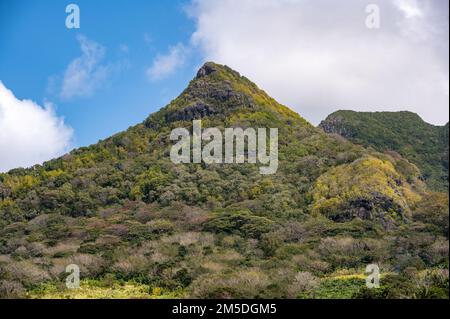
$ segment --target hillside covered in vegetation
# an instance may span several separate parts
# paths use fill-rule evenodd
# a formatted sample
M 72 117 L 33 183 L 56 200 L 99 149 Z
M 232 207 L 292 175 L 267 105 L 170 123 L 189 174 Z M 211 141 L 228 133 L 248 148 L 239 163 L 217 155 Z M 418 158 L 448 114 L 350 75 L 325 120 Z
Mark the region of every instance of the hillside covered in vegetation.
M 418 166 L 421 172 L 421 178 L 425 180 L 430 188 L 439 191 L 447 191 L 449 183 L 448 178 L 449 163 L 448 159 L 449 139 L 449 128 L 448 123 L 444 126 L 437 126 L 426 123 L 417 114 L 405 111 L 399 112 L 371 112 L 337 111 L 328 116 L 319 126 L 329 133 L 339 134 L 353 142 L 367 147 L 371 147 L 381 152 L 394 151 Z
M 315 298 L 448 298 L 448 194 L 429 191 L 421 179 L 423 172 L 396 153 L 380 153 L 313 126 L 292 110 L 278 103 L 245 77 L 225 66 L 207 62 L 182 93 L 168 105 L 139 124 L 94 145 L 78 149 L 62 157 L 28 169 L 16 169 L 0 175 L 0 297 L 41 298 Z M 202 119 L 203 127 L 279 128 L 279 165 L 275 175 L 261 175 L 256 164 L 173 164 L 170 158 L 170 133 L 173 128 L 183 127 L 192 130 L 192 119 Z M 65 266 L 76 263 L 81 269 L 81 289 L 68 289 L 64 286 Z M 366 265 L 376 263 L 381 269 L 381 288 L 369 289 L 365 286 L 364 272 Z

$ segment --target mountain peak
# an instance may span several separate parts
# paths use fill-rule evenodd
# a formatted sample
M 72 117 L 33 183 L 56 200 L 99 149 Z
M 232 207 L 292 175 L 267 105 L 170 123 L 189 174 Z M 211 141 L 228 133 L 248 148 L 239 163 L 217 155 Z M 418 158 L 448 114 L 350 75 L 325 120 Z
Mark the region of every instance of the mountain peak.
M 232 78 L 237 79 L 241 78 L 241 75 L 236 71 L 232 69 L 226 65 L 223 65 L 210 61 L 204 63 L 202 67 L 199 69 L 195 78 L 195 79 L 199 79 L 213 74 L 218 76 L 218 78 Z
M 196 78 L 200 78 L 208 75 L 214 72 L 217 72 L 219 65 L 213 62 L 207 62 L 198 70 Z
M 222 120 L 224 120 L 232 114 L 240 113 L 242 117 L 246 117 L 251 113 L 259 112 L 267 114 L 266 118 L 270 117 L 284 119 L 300 119 L 297 113 L 278 103 L 254 83 L 236 71 L 225 65 L 218 64 L 213 62 L 206 62 L 198 71 L 196 75 L 190 82 L 187 88 L 175 99 L 170 104 L 163 108 L 158 112 L 151 115 L 146 121 L 147 126 L 153 127 L 179 121 L 189 121 L 213 116 Z

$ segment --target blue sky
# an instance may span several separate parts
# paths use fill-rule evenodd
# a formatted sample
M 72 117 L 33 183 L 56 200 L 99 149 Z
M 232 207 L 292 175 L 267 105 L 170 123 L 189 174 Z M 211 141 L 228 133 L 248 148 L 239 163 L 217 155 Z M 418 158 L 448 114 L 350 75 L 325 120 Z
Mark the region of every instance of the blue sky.
M 0 0 L 0 173 L 16 167 L 27 167 L 61 155 L 75 147 L 89 145 L 140 122 L 174 98 L 185 88 L 203 62 L 212 61 L 230 66 L 253 81 L 280 102 L 288 106 L 316 125 L 329 114 L 339 109 L 362 111 L 396 111 L 407 110 L 418 113 L 426 122 L 441 125 L 449 120 L 449 30 L 448 1 L 428 0 L 345 0 L 336 5 L 336 0 L 175 0 L 171 1 L 117 0 Z M 80 29 L 66 28 L 66 6 L 72 2 L 80 8 Z M 373 18 L 367 4 L 376 4 L 379 24 L 374 28 L 368 27 L 367 20 Z
M 54 104 L 58 115 L 63 116 L 66 124 L 71 126 L 74 131 L 73 146 L 88 145 L 139 122 L 177 96 L 194 74 L 196 68 L 202 61 L 194 56 L 178 70 L 176 76 L 153 81 L 146 72 L 156 57 L 167 52 L 171 46 L 188 41 L 194 27 L 193 21 L 188 18 L 185 12 L 186 1 L 134 1 L 132 6 L 127 5 L 128 1 L 77 1 L 80 11 L 80 29 L 67 29 L 65 25 L 67 1 L 27 0 L 1 1 L 0 7 L 0 79 L 8 89 L 12 90 L 18 99 L 30 99 L 41 105 L 48 101 Z M 77 36 L 81 35 L 105 48 L 105 53 L 100 63 L 113 69 L 91 94 L 66 98 L 60 96 L 60 85 L 66 69 L 71 62 L 82 54 Z

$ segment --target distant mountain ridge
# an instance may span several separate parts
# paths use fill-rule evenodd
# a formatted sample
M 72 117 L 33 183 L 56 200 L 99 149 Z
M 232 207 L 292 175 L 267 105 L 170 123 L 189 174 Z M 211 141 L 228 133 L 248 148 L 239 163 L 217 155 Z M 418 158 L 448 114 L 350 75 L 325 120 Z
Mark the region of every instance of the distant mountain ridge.
M 397 152 L 419 167 L 423 178 L 432 190 L 448 191 L 448 169 L 449 165 L 448 158 L 449 130 L 448 123 L 444 126 L 436 126 L 425 122 L 416 114 L 408 111 L 394 112 L 360 112 L 341 110 L 331 114 L 323 121 L 319 125 L 325 132 L 338 134 L 355 143 L 370 147 L 382 152 L 391 150 Z

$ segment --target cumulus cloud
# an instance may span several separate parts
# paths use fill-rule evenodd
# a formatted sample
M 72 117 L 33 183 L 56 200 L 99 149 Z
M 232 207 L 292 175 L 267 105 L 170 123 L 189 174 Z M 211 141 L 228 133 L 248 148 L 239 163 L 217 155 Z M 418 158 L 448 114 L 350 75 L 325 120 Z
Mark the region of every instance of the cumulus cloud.
M 415 0 L 395 0 L 395 4 L 406 16 L 408 18 L 422 17 L 423 13 L 419 6 L 419 3 Z
M 18 100 L 11 91 L 7 89 L 0 80 L 0 173 L 16 167 L 28 167 L 60 155 L 67 151 L 70 145 L 73 133 L 72 129 L 65 124 L 62 118 L 57 117 L 51 104 L 47 103 L 44 107 L 42 107 L 30 100 Z
M 79 35 L 77 39 L 80 45 L 82 55 L 72 61 L 68 66 L 64 74 L 60 95 L 64 99 L 69 99 L 75 97 L 84 97 L 92 95 L 104 82 L 107 78 L 110 72 L 110 66 L 100 64 L 105 55 L 105 48 L 99 44 L 86 38 L 85 36 Z
M 152 64 L 152 66 L 147 69 L 147 74 L 151 80 L 159 80 L 167 77 L 172 74 L 180 67 L 185 63 L 189 50 L 186 46 L 181 43 L 179 43 L 170 48 L 168 53 L 163 55 L 157 55 Z
M 380 29 L 367 29 L 365 22 L 367 17 L 366 6 L 369 2 L 350 0 L 336 4 L 330 0 L 305 1 L 301 0 L 226 0 L 220 1 L 194 0 L 188 12 L 195 19 L 196 29 L 190 41 L 200 49 L 205 59 L 226 64 L 246 75 L 281 102 L 293 108 L 316 125 L 330 113 L 338 109 L 350 109 L 362 111 L 407 110 L 419 113 L 426 121 L 442 124 L 448 121 L 449 88 L 448 61 L 448 2 L 427 0 L 383 0 L 371 1 L 380 7 Z

